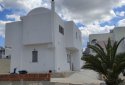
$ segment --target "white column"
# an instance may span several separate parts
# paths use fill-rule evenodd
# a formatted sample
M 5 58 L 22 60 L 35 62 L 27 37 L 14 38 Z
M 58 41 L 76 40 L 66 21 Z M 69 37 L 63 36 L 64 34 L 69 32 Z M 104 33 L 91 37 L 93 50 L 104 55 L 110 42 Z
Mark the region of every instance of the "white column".
M 51 1 L 51 30 L 52 30 L 52 39 L 53 39 L 53 44 L 52 44 L 55 47 L 55 3 L 54 0 Z M 54 63 L 55 64 L 54 67 L 55 69 L 54 70 L 56 70 L 57 67 L 57 62 L 56 62 L 57 60 L 56 60 L 56 54 L 54 50 L 54 55 L 53 56 L 54 56 L 54 60 L 53 59 Z M 55 50 L 55 49 L 54 49 Z
M 55 1 L 53 0 L 51 2 L 51 9 L 54 13 L 55 11 Z

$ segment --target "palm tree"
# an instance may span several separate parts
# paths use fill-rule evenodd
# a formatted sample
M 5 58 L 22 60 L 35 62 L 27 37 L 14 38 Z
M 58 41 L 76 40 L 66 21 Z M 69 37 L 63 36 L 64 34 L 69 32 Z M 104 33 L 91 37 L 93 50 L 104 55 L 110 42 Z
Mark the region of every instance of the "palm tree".
M 120 43 L 125 39 L 123 37 L 120 41 L 116 41 L 112 43 L 109 37 L 107 44 L 104 43 L 105 47 L 104 45 L 104 48 L 100 45 L 97 43 L 94 45 L 88 45 L 88 48 L 93 49 L 91 50 L 95 51 L 96 55 L 88 54 L 83 54 L 82 58 L 81 58 L 84 62 L 85 60 L 85 66 L 84 64 L 82 68 L 84 69 L 88 69 L 93 70 L 104 76 L 104 81 L 105 81 L 107 85 L 119 85 L 122 81 L 119 77 L 120 73 L 125 69 L 125 53 L 117 53 L 118 45 L 119 47 Z

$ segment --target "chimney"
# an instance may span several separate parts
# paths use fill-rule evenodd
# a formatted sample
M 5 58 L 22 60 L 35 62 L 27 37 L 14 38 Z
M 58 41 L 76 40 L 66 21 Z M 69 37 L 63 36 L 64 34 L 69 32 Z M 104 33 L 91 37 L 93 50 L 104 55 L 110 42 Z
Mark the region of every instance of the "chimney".
M 53 0 L 51 2 L 51 9 L 54 13 L 55 11 L 55 1 Z

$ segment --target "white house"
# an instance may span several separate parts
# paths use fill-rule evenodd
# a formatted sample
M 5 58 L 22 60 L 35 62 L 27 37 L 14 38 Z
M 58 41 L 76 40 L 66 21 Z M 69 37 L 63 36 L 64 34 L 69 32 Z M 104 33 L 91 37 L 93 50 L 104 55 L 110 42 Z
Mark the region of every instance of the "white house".
M 106 43 L 108 39 L 109 38 L 110 38 L 112 42 L 117 41 L 118 41 L 122 38 L 125 37 L 125 27 L 115 27 L 114 29 L 110 31 L 110 33 L 96 34 L 91 34 L 89 37 L 89 44 L 93 44 L 98 43 L 103 47 L 104 47 L 104 41 Z M 120 45 L 119 46 L 119 47 L 117 51 L 118 53 L 125 52 L 125 40 L 123 41 L 122 41 Z M 90 53 L 94 53 L 91 49 L 90 52 Z
M 103 48 L 105 48 L 105 44 L 103 44 L 108 42 L 108 38 L 112 39 L 111 40 L 111 42 L 118 41 L 124 37 L 125 37 L 125 27 L 116 27 L 108 33 L 96 34 L 90 34 L 89 36 L 89 40 L 88 45 L 91 44 L 91 45 L 95 45 L 96 43 L 100 44 Z M 117 50 L 117 53 L 120 53 L 125 52 L 125 40 L 123 40 L 119 46 Z M 84 53 L 89 54 L 89 53 L 95 55 L 96 53 L 96 52 L 89 48 L 85 48 L 87 49 L 84 51 Z M 94 73 L 95 72 L 91 72 L 92 76 Z M 99 76 L 100 79 L 103 79 L 101 78 L 103 77 Z
M 69 21 L 65 22 L 59 17 L 55 11 L 55 4 L 54 0 L 52 0 L 51 5 L 51 10 L 42 7 L 34 9 L 27 14 L 27 16 L 25 16 L 21 17 L 21 21 L 20 21 L 9 23 L 6 24 L 5 41 L 5 43 L 6 47 L 10 47 L 12 49 L 6 49 L 6 53 L 5 51 L 6 56 L 11 56 L 11 67 L 10 72 L 13 72 L 14 68 L 17 68 L 17 71 L 23 70 L 27 70 L 29 74 L 30 73 L 36 73 L 47 72 L 50 70 L 52 70 L 52 72 L 59 72 L 70 71 L 75 70 L 73 71 L 80 70 L 80 61 L 82 54 L 82 46 L 81 33 L 79 29 L 76 26 L 73 21 Z

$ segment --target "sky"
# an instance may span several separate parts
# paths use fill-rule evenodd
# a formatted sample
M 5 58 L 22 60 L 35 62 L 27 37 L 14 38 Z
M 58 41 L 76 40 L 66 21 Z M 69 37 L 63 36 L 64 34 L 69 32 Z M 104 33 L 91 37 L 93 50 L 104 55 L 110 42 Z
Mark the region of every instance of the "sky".
M 73 20 L 81 31 L 82 32 L 83 48 L 85 48 L 88 41 L 89 34 L 107 33 L 111 31 L 110 30 L 114 29 L 114 27 L 119 26 L 125 26 L 125 0 L 55 0 L 56 5 L 55 6 L 57 14 L 65 21 Z M 19 21 L 20 21 L 20 16 L 25 16 L 29 13 L 28 12 L 35 8 L 40 7 L 44 7 L 50 9 L 51 7 L 50 2 L 52 1 L 50 0 L 0 0 L 0 46 L 4 46 L 5 38 L 5 24 L 10 22 Z

